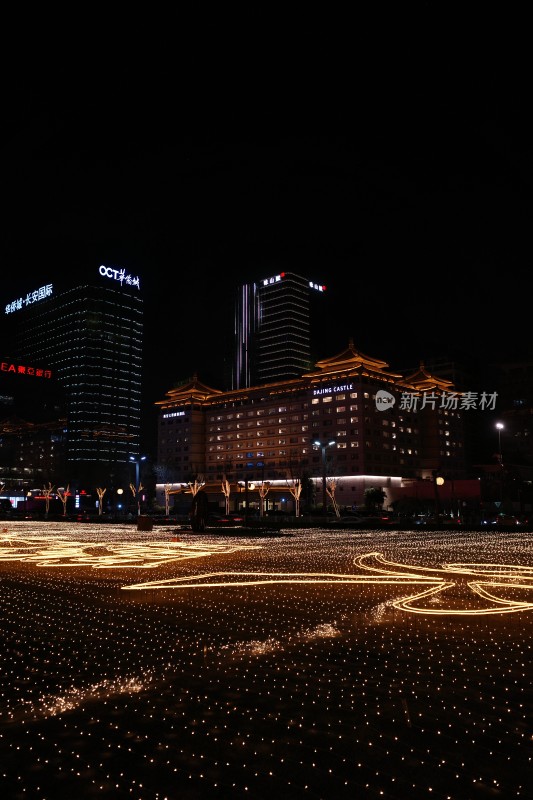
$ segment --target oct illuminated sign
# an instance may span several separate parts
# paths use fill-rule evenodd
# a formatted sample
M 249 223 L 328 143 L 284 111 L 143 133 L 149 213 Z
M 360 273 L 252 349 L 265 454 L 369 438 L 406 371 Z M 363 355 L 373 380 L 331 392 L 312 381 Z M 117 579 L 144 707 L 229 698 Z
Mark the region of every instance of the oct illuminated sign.
M 124 284 L 131 286 L 135 286 L 140 289 L 140 277 L 134 277 L 126 273 L 126 269 L 117 269 L 101 265 L 99 268 L 99 272 L 101 276 L 118 281 L 123 285 Z

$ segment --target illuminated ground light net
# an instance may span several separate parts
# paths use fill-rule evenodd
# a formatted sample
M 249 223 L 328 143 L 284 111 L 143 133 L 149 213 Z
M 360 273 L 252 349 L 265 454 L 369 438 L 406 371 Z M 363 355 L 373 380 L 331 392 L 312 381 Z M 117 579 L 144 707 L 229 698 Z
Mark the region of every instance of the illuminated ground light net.
M 390 602 L 393 607 L 409 613 L 440 615 L 476 615 L 509 613 L 533 609 L 533 567 L 488 563 L 446 563 L 440 566 L 418 566 L 389 561 L 380 552 L 368 552 L 354 558 L 354 574 L 314 572 L 304 573 L 219 571 L 140 582 L 122 586 L 126 590 L 168 590 L 266 586 L 270 584 L 348 584 L 354 588 L 370 584 L 394 584 L 402 587 L 425 586 L 422 590 Z M 148 570 L 189 559 L 208 559 L 212 555 L 230 554 L 242 550 L 260 550 L 260 545 L 209 542 L 149 541 L 144 543 L 104 541 L 76 541 L 67 536 L 18 535 L 5 530 L 0 535 L 0 561 L 22 561 L 49 568 L 138 569 Z
M 530 797 L 533 750 L 531 667 L 533 651 L 533 541 L 527 532 L 297 530 L 284 538 L 199 534 L 160 527 L 144 533 L 133 526 L 51 522 L 6 522 L 0 530 L 0 796 L 14 800 L 94 800 L 184 800 L 209 799 L 364 800 L 501 800 Z

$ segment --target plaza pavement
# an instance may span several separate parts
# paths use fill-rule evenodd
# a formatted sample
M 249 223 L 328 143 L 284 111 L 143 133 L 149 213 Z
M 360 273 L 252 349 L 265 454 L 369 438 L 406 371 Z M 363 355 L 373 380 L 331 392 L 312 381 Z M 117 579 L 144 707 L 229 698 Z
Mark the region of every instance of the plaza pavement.
M 159 527 L 148 533 L 120 526 L 42 522 L 4 522 L 0 528 L 1 633 L 0 790 L 2 798 L 40 800 L 99 798 L 150 800 L 193 798 L 393 798 L 397 800 L 532 797 L 533 711 L 531 676 L 533 617 L 533 534 L 525 532 L 297 530 L 278 537 L 219 537 Z

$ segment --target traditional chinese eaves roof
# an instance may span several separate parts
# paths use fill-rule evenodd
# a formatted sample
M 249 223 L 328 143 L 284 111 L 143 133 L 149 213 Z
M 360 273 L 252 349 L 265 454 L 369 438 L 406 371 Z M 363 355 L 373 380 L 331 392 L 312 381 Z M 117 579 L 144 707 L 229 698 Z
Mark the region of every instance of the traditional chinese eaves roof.
M 303 376 L 314 378 L 321 377 L 322 379 L 329 374 L 352 374 L 356 372 L 372 375 L 379 375 L 383 378 L 391 380 L 402 379 L 402 375 L 384 371 L 390 366 L 387 362 L 382 360 L 370 357 L 355 349 L 354 344 L 351 338 L 347 348 L 333 357 L 316 362 L 317 370 Z
M 154 405 L 165 405 L 170 402 L 183 404 L 188 402 L 199 401 L 204 401 L 212 396 L 222 394 L 220 390 L 214 389 L 200 382 L 195 374 L 192 379 L 184 384 L 170 390 L 166 394 L 167 399 L 161 401 L 157 401 Z
M 225 402 L 239 401 L 247 400 L 252 393 L 261 391 L 273 397 L 279 393 L 286 394 L 291 391 L 299 392 L 306 387 L 314 387 L 327 381 L 348 382 L 360 377 L 412 390 L 417 392 L 430 391 L 453 392 L 453 382 L 428 374 L 422 362 L 418 371 L 407 377 L 401 374 L 390 372 L 386 369 L 389 365 L 386 361 L 370 357 L 355 349 L 352 338 L 347 348 L 333 357 L 316 362 L 316 369 L 297 378 L 289 378 L 255 387 L 249 387 L 227 391 L 216 390 L 200 382 L 196 374 L 189 381 L 168 391 L 164 400 L 156 401 L 155 405 L 168 408 L 198 403 L 207 404 L 220 402 L 219 398 L 223 396 Z
M 427 372 L 422 361 L 419 368 L 415 373 L 405 377 L 403 382 L 410 385 L 418 391 L 438 390 L 443 391 L 453 391 L 453 382 L 433 375 Z

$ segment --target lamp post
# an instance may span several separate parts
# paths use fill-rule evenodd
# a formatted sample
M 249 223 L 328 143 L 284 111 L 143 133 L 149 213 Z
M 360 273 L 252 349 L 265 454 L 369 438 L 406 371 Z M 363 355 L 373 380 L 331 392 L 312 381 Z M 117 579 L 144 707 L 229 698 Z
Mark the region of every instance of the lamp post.
M 321 442 L 318 440 L 313 440 L 313 445 L 321 449 L 322 459 L 322 496 L 323 514 L 326 514 L 327 501 L 326 480 L 326 452 L 327 448 L 335 445 L 337 440 L 331 440 L 326 443 Z
M 503 500 L 503 461 L 502 457 L 501 436 L 501 432 L 504 428 L 504 424 L 500 422 L 496 422 L 496 428 L 498 432 L 498 456 L 500 467 L 500 472 L 499 476 L 500 480 L 500 505 Z
M 117 491 L 118 498 L 117 503 L 117 511 L 120 513 L 122 510 L 122 495 L 124 490 L 122 488 L 118 488 Z
M 142 456 L 138 457 L 130 456 L 129 461 L 135 464 L 136 472 L 135 493 L 137 498 L 138 516 L 140 515 L 140 498 L 139 494 L 140 490 L 140 463 L 146 460 L 146 456 Z
M 435 493 L 436 509 L 437 522 L 439 522 L 439 516 L 441 512 L 441 506 L 439 490 L 438 486 L 443 486 L 446 480 L 441 476 L 435 473 L 434 482 Z
M 501 437 L 501 432 L 504 427 L 504 424 L 500 422 L 496 422 L 496 427 L 498 431 L 498 453 L 500 465 L 502 465 L 502 458 Z

